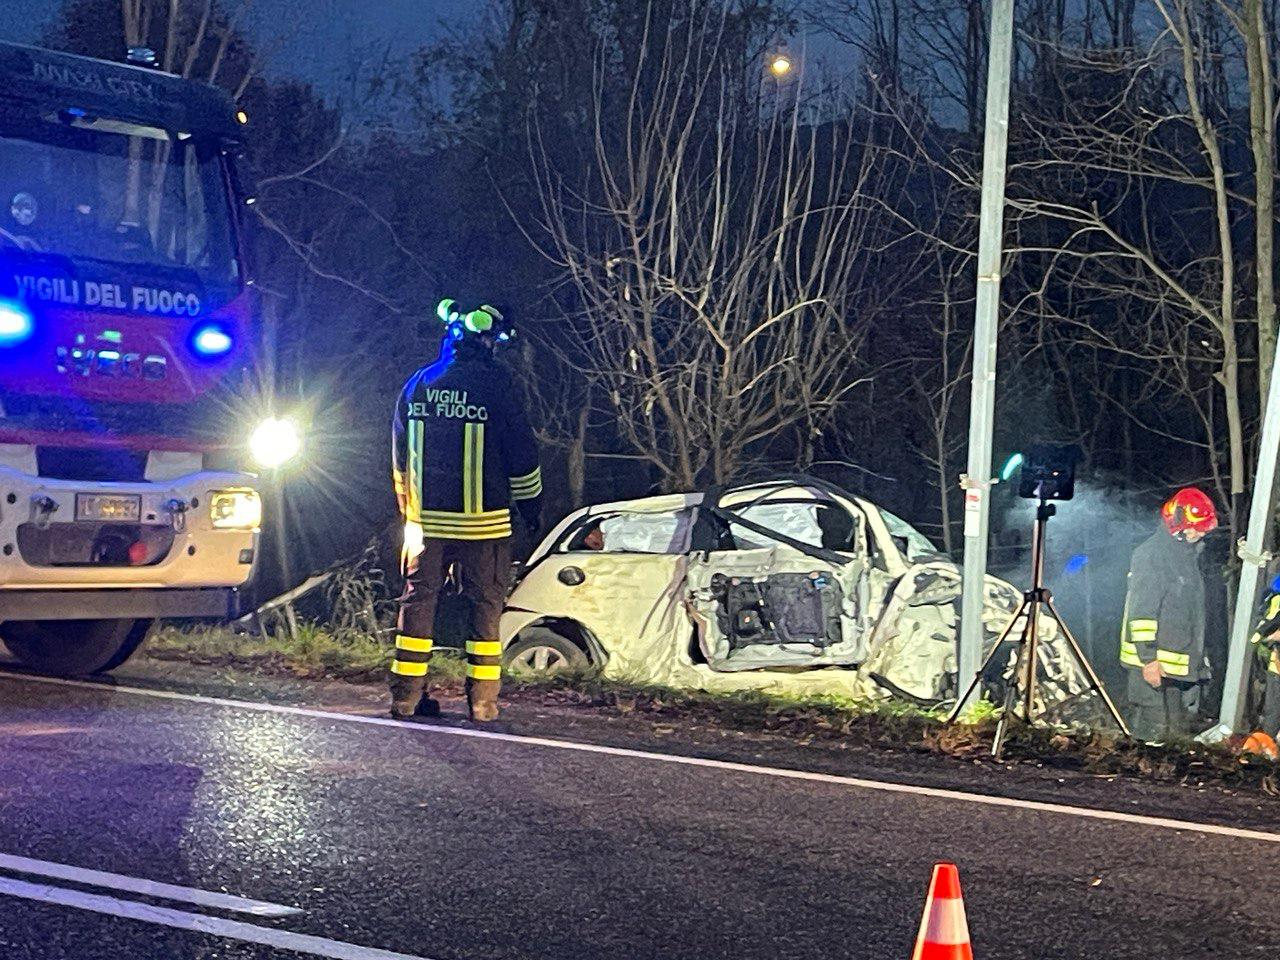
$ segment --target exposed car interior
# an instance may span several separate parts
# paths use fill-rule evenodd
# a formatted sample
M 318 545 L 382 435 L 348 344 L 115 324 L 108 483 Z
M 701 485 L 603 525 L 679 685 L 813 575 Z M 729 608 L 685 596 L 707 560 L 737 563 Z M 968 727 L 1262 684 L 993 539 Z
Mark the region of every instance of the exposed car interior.
M 553 551 L 557 553 L 581 552 L 588 551 L 611 553 L 671 554 L 687 552 L 693 519 L 691 509 L 657 512 L 633 512 L 619 511 L 588 515 L 562 534 Z

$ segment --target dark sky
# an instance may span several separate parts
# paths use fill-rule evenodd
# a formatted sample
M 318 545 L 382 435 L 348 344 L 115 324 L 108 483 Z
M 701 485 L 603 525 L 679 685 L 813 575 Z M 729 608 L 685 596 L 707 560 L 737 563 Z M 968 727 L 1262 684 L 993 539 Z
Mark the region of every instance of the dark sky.
M 349 77 L 370 75 L 359 68 L 362 61 L 380 63 L 388 55 L 396 60 L 447 34 L 453 28 L 469 28 L 488 6 L 487 0 L 224 0 L 224 9 L 236 9 L 239 2 L 250 2 L 249 30 L 266 56 L 262 71 L 268 76 L 286 76 L 312 82 L 322 94 L 358 113 L 364 103 L 349 81 Z M 35 43 L 65 0 L 0 0 L 0 41 Z M 808 67 L 817 67 L 824 74 L 846 77 L 856 68 L 849 52 L 832 39 L 811 31 L 791 40 L 788 49 Z M 447 98 L 446 89 L 436 91 Z
M 296 75 L 328 88 L 349 72 L 353 59 L 389 49 L 393 55 L 404 54 L 441 35 L 444 23 L 464 22 L 482 5 L 481 0 L 254 0 L 252 32 L 272 55 L 266 69 L 271 73 Z M 61 4 L 61 0 L 0 0 L 0 40 L 27 42 L 35 40 Z M 309 10 L 305 21 L 296 14 L 301 7 Z

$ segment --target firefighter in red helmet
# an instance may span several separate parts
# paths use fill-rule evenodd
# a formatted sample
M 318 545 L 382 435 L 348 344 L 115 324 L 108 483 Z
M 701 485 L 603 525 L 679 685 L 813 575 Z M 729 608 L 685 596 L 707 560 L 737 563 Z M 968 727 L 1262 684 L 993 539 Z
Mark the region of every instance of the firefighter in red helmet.
M 1199 564 L 1199 542 L 1218 525 L 1216 510 L 1208 494 L 1190 486 L 1176 492 L 1161 508 L 1162 527 L 1134 551 L 1130 569 L 1119 660 L 1129 671 L 1128 691 L 1131 708 L 1130 725 L 1136 737 L 1150 741 L 1189 736 L 1201 686 L 1210 676 L 1205 651 L 1205 587 Z

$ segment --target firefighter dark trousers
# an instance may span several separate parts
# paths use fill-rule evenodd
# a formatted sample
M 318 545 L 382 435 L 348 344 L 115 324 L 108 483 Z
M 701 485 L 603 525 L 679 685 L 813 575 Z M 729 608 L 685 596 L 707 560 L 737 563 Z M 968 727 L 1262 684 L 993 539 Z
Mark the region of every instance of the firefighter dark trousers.
M 450 566 L 455 564 L 462 595 L 469 601 L 473 611 L 472 625 L 467 642 L 466 693 L 472 715 L 495 712 L 501 681 L 501 647 L 498 638 L 499 619 L 507 590 L 512 552 L 510 539 L 462 540 L 426 538 L 422 552 L 409 562 L 404 592 L 401 599 L 395 654 L 391 667 L 390 685 L 395 711 L 409 715 L 416 708 L 427 687 L 437 602 Z
M 1128 679 L 1128 693 L 1131 706 L 1130 725 L 1135 738 L 1148 741 L 1189 737 L 1192 732 L 1194 694 L 1199 686 L 1195 683 L 1164 678 L 1159 688 L 1154 688 L 1144 680 L 1138 671 L 1130 669 Z
M 1280 736 L 1280 674 L 1269 668 L 1266 673 L 1262 723 L 1264 731 L 1273 737 Z

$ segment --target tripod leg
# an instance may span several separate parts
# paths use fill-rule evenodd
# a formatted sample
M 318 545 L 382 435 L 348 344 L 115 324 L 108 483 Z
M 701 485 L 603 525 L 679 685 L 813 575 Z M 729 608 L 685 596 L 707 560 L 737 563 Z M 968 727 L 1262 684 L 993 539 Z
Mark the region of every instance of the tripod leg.
M 997 655 L 1003 642 L 1007 639 L 1012 632 L 1014 626 L 1023 614 L 1027 612 L 1030 601 L 1024 598 L 1023 602 L 1011 618 L 1000 635 L 962 696 L 957 701 L 955 706 L 944 723 L 949 725 L 954 722 L 958 717 L 980 682 L 982 677 Z
M 1062 630 L 1077 661 L 1084 670 L 1093 690 L 1103 701 L 1110 715 L 1124 736 L 1131 737 L 1131 732 L 1081 648 L 1073 634 L 1050 598 L 1046 602 L 1049 611 Z
M 1026 669 L 1025 686 L 1023 691 L 1024 707 L 1023 713 L 1026 723 L 1032 723 L 1034 712 L 1034 700 L 1037 680 L 1038 660 L 1037 654 L 1039 623 L 1039 601 L 1033 601 L 1030 605 L 1027 622 L 1024 633 L 1024 663 L 1020 665 Z
M 1003 744 L 1009 720 L 1015 709 L 1015 703 L 1017 699 L 1017 680 L 1022 668 L 1022 660 L 1026 650 L 1025 642 L 1019 646 L 1010 681 L 1006 689 L 1001 712 L 994 735 L 991 754 L 996 760 L 1001 757 Z
M 1023 673 L 1027 666 L 1028 655 L 1034 656 L 1034 647 L 1030 642 L 1030 633 L 1036 620 L 1032 615 L 1035 601 L 1029 597 L 1024 602 L 1022 609 L 1027 613 L 1008 685 L 1006 689 L 1002 710 L 993 741 L 992 756 L 997 759 L 1001 758 L 1003 745 L 1009 722 L 1016 714 L 1017 704 L 1020 698 L 1018 694 L 1018 686 Z M 1029 714 L 1025 720 L 1029 725 L 1031 721 Z

